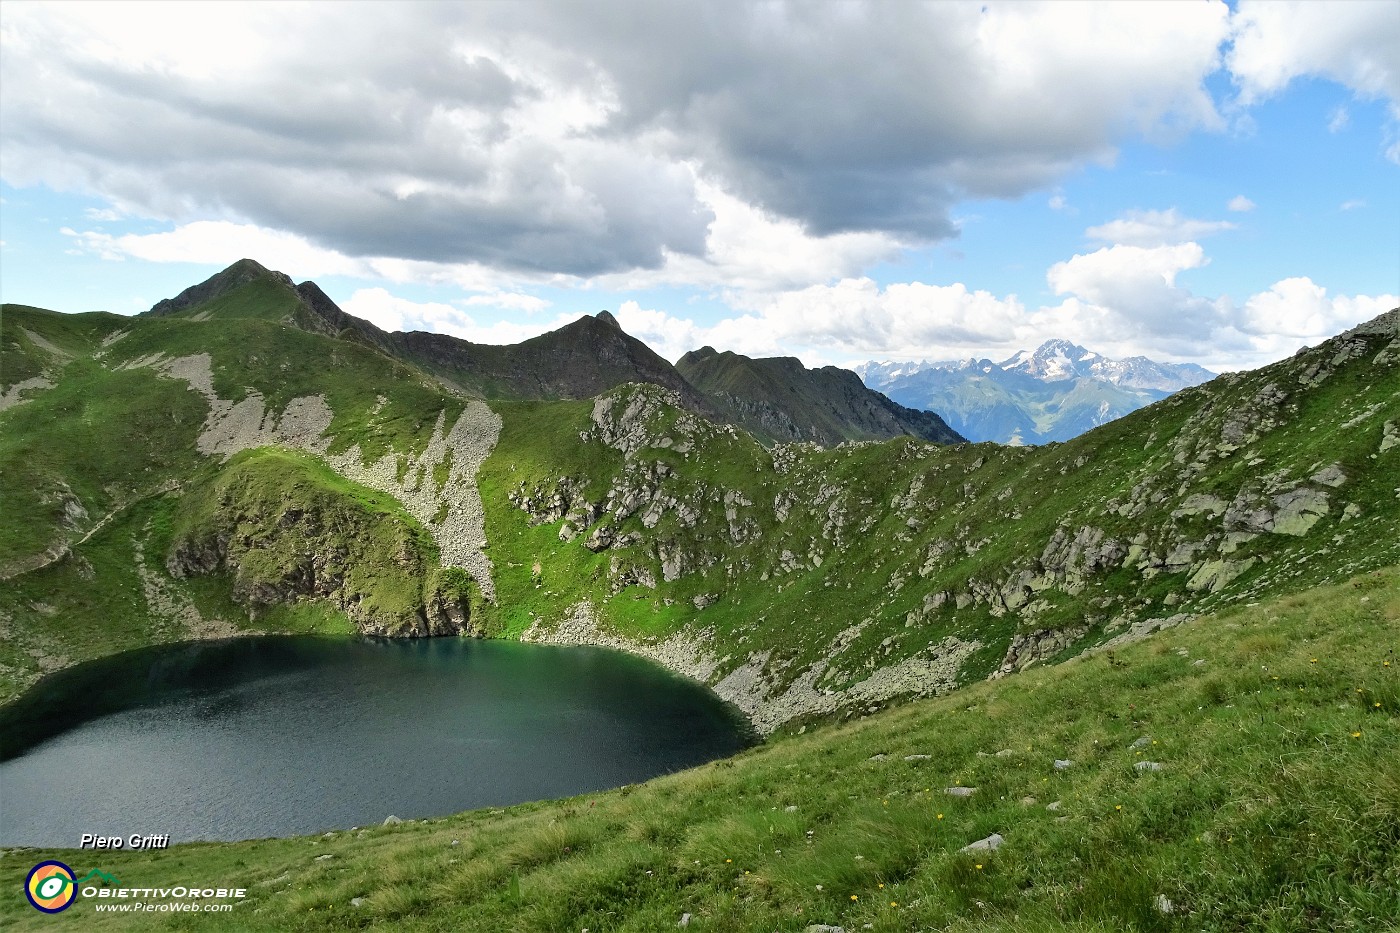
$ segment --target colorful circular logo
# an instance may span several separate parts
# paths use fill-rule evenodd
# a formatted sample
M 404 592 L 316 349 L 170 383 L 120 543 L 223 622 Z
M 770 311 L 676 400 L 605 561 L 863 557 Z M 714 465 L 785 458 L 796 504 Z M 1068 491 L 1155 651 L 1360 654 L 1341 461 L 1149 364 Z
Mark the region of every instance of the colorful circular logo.
M 77 897 L 77 888 L 73 871 L 64 863 L 51 860 L 38 863 L 30 871 L 26 879 L 25 892 L 30 903 L 39 911 L 51 914 L 61 912 L 70 906 Z

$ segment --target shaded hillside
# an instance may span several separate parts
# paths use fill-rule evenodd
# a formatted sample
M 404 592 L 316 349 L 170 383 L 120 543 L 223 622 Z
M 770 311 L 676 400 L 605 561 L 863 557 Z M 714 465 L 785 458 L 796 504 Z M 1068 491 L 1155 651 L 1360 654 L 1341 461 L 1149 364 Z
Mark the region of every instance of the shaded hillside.
M 865 387 L 853 372 L 835 367 L 809 369 L 792 357 L 754 359 L 728 351 L 721 353 L 706 347 L 685 354 L 675 366 L 688 382 L 709 397 L 725 419 L 744 428 L 757 437 L 768 442 L 808 441 L 831 447 L 844 441 L 882 440 L 907 435 L 938 443 L 957 443 L 964 440 L 931 411 L 909 409 Z
M 610 313 L 603 311 L 594 316 L 585 316 L 559 329 L 513 345 L 502 346 L 475 344 L 446 335 L 423 332 L 394 333 L 386 336 L 382 344 L 399 357 L 483 397 L 511 399 L 585 399 L 628 382 L 644 382 L 674 390 L 685 407 L 706 415 L 716 415 L 714 408 L 671 365 L 642 342 L 624 332 Z

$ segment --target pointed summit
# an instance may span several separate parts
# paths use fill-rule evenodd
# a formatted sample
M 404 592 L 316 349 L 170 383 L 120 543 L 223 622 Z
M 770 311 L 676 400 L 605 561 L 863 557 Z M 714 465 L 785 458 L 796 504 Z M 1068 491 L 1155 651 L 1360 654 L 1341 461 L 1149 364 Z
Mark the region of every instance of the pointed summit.
M 1022 372 L 1043 381 L 1054 381 L 1074 378 L 1086 374 L 1078 364 L 1092 356 L 1088 350 L 1065 339 L 1053 339 L 1045 342 L 1031 354 L 1023 350 L 1000 364 L 1003 369 Z
M 293 287 L 292 279 L 283 273 L 272 271 L 252 259 L 243 258 L 203 282 L 185 289 L 173 298 L 158 300 L 146 314 L 152 316 L 169 316 L 179 314 L 226 297 L 235 291 L 251 284 L 264 284 L 275 288 L 280 286 L 290 291 Z
M 696 350 L 689 351 L 680 358 L 676 364 L 677 368 L 683 370 L 688 366 L 694 366 L 719 355 L 717 351 L 711 346 L 706 345 Z
M 621 325 L 613 315 L 608 310 L 601 310 L 595 316 L 596 320 L 621 330 Z

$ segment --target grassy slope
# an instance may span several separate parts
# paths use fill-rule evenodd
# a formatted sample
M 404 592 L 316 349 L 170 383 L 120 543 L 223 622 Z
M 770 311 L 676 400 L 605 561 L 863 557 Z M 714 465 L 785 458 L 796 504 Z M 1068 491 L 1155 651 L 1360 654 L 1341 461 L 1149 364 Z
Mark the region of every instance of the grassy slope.
M 77 549 L 74 557 L 6 582 L 0 608 L 5 612 L 6 637 L 0 640 L 0 673 L 4 674 L 2 698 L 12 700 L 34 675 L 70 663 L 141 647 L 202 636 L 200 632 L 151 613 L 140 571 L 163 574 L 163 563 L 172 543 L 172 527 L 180 500 L 168 496 L 145 500 L 130 508 Z M 355 627 L 343 614 L 323 604 L 311 603 L 269 608 L 251 622 L 246 609 L 231 600 L 229 578 L 222 575 L 178 582 L 167 579 L 167 588 L 190 602 L 204 619 L 220 624 L 219 629 L 297 633 L 352 633 Z
M 214 882 L 245 885 L 252 896 L 228 915 L 97 915 L 82 901 L 68 912 L 87 929 L 320 930 L 385 927 L 398 930 L 631 931 L 673 929 L 684 912 L 695 930 L 803 930 L 809 922 L 880 931 L 1221 930 L 1387 930 L 1400 914 L 1400 574 L 1392 567 L 1339 585 L 1228 611 L 1089 661 L 1031 672 L 773 743 L 697 769 L 612 792 L 322 837 L 179 846 L 165 852 L 105 854 L 19 850 L 0 860 L 0 913 L 7 929 L 46 929 L 56 922 L 29 909 L 19 892 L 23 875 L 38 859 L 58 856 L 83 872 L 99 866 L 133 887 Z M 960 847 L 997 831 L 1007 840 L 996 853 L 959 854 Z M 971 798 L 947 797 L 945 786 L 977 786 Z M 1168 915 L 1153 907 L 1159 894 L 1174 904 Z M 1135 769 L 1146 759 L 1162 763 L 1158 773 Z
M 198 634 L 152 617 L 136 564 L 162 575 L 175 499 L 159 490 L 206 482 L 218 466 L 194 449 L 209 408 L 203 398 L 181 381 L 161 377 L 153 367 L 119 368 L 158 353 L 167 358 L 208 352 L 213 360 L 214 388 L 221 398 L 237 400 L 257 390 L 274 409 L 301 395 L 324 394 L 335 415 L 331 428 L 334 451 L 360 444 L 367 461 L 388 449 L 417 453 L 426 445 L 440 411 L 451 424 L 463 404 L 415 370 L 365 346 L 306 333 L 271 319 L 293 307 L 294 293 L 274 281 L 264 281 L 174 318 L 125 318 L 107 314 L 69 315 L 8 304 L 0 315 L 0 345 L 5 353 L 5 385 L 44 371 L 56 384 L 0 415 L 0 514 L 26 518 L 0 522 L 0 567 L 31 559 L 59 544 L 75 545 L 105 519 L 108 523 L 67 560 L 4 582 L 0 595 L 0 700 L 9 699 L 39 674 L 61 664 Z M 239 627 L 250 626 L 246 611 L 230 602 L 227 576 L 165 582 L 209 617 Z M 305 604 L 260 613 L 254 630 L 348 632 L 355 628 L 341 612 Z M 60 357 L 31 340 L 27 330 L 64 352 Z M 219 315 L 192 321 L 211 309 Z
M 440 583 L 437 571 L 438 549 L 430 534 L 390 496 L 345 480 L 313 456 L 290 450 L 261 448 L 236 455 L 212 478 L 191 488 L 182 498 L 174 523 L 175 546 L 197 551 L 218 551 L 212 542 L 222 539 L 229 562 L 237 566 L 237 587 L 248 593 L 264 588 L 300 592 L 315 587 L 333 590 L 342 599 L 355 604 L 357 615 L 393 632 L 419 624 L 417 613 Z M 260 600 L 250 607 L 250 616 L 272 606 Z
M 964 683 L 996 670 L 1014 633 L 1089 624 L 1091 641 L 1113 635 L 1128 621 L 1198 611 L 1340 579 L 1400 560 L 1400 506 L 1389 469 L 1400 449 L 1377 454 L 1384 420 L 1400 414 L 1400 368 L 1395 360 L 1374 366 L 1373 353 L 1341 365 L 1321 385 L 1300 385 L 1299 373 L 1337 350 L 1326 345 L 1270 367 L 1191 389 L 1066 444 L 1030 449 L 980 445 L 940 448 L 903 440 L 831 450 L 802 450 L 781 475 L 755 441 L 702 424 L 690 457 L 653 445 L 635 456 L 630 480 L 619 452 L 578 436 L 590 428 L 590 405 L 502 404 L 502 440 L 481 473 L 488 534 L 506 609 L 500 630 L 514 634 L 536 617 L 558 619 L 581 598 L 593 600 L 612 629 L 644 639 L 686 629 L 709 629 L 727 670 L 753 652 L 770 651 L 792 678 L 826 653 L 837 635 L 857 621 L 869 623 L 837 658 L 837 670 L 818 686 L 838 688 L 860 679 L 877 663 L 897 662 L 950 635 L 984 642 L 962 671 Z M 1255 563 L 1220 592 L 1187 590 L 1191 570 L 1111 566 L 1039 592 L 1031 605 L 1006 612 L 994 596 L 924 612 L 924 598 L 940 592 L 996 594 L 1019 571 L 1040 573 L 1039 558 L 1056 533 L 1092 528 L 1125 545 L 1140 534 L 1144 553 L 1164 558 L 1184 542 L 1209 542 L 1197 561 L 1215 554 L 1225 534 L 1220 518 L 1173 514 L 1190 495 L 1215 495 L 1228 502 L 1245 490 L 1278 492 L 1335 462 L 1349 478 L 1328 492 L 1331 510 L 1305 535 L 1261 534 L 1226 556 Z M 612 487 L 654 486 L 697 511 L 698 519 L 688 527 L 669 514 L 649 530 L 637 514 L 616 524 L 619 533 L 636 532 L 641 544 L 596 555 L 558 537 L 561 521 L 532 528 L 505 496 L 521 484 L 548 495 L 563 477 L 583 478 L 582 497 L 600 503 Z M 723 496 L 739 490 L 756 505 L 738 510 L 760 533 L 744 543 L 728 544 Z M 654 589 L 632 585 L 615 594 L 607 572 L 611 559 L 647 566 L 660 584 Z M 1242 418 L 1262 433 L 1233 452 L 1218 446 L 1227 421 Z M 658 550 L 690 554 L 692 570 L 673 583 L 662 582 Z M 1273 383 L 1290 393 L 1281 410 L 1251 409 L 1252 400 Z M 661 412 L 646 429 L 651 438 L 677 436 L 675 412 Z M 785 488 L 795 500 L 787 520 L 778 522 L 772 504 Z M 722 597 L 698 614 L 689 601 L 703 592 Z M 780 572 L 784 549 L 801 558 L 801 569 Z M 659 480 L 634 478 L 659 464 L 674 472 Z
M 583 597 L 600 606 L 603 622 L 634 638 L 706 629 L 726 670 L 763 651 L 780 682 L 824 658 L 841 632 L 860 622 L 864 628 L 840 650 L 821 688 L 837 689 L 862 679 L 876 664 L 897 663 L 950 636 L 983 643 L 961 672 L 964 683 L 995 671 L 1015 633 L 1090 623 L 1090 639 L 1108 636 L 1126 621 L 1201 609 L 1346 576 L 1400 559 L 1400 509 L 1385 467 L 1400 451 L 1377 454 L 1382 422 L 1400 411 L 1400 364 L 1371 364 L 1372 353 L 1340 365 L 1321 385 L 1302 386 L 1298 374 L 1336 350 L 1325 345 L 1268 368 L 1190 390 L 1066 444 L 1029 450 L 983 445 L 940 448 L 904 440 L 825 451 L 798 449 L 784 473 L 751 438 L 661 407 L 645 427 L 653 438 L 679 434 L 679 420 L 696 422 L 691 453 L 651 446 L 631 459 L 580 433 L 592 430 L 590 402 L 496 403 L 506 427 L 480 478 L 501 599 L 487 615 L 493 631 L 514 636 L 537 618 L 559 619 Z M 197 393 L 146 368 L 117 369 L 132 360 L 210 353 L 218 395 L 232 400 L 258 390 L 274 410 L 299 395 L 325 394 L 335 414 L 333 448 L 420 450 L 440 411 L 454 419 L 462 404 L 419 373 L 364 345 L 303 332 L 270 319 L 295 306 L 295 292 L 269 279 L 174 318 L 118 319 L 109 315 L 67 316 L 8 306 L 4 318 L 7 352 L 40 354 L 24 331 L 39 333 L 71 355 L 54 387 L 0 416 L 0 464 L 5 512 L 31 516 L 0 531 L 0 557 L 32 556 L 59 540 L 72 541 L 170 481 L 186 481 L 201 460 L 192 450 L 205 407 Z M 1040 592 L 1029 606 L 1004 611 L 997 595 L 1018 572 L 1039 573 L 1038 557 L 1054 535 L 1092 528 L 1121 543 L 1143 534 L 1143 551 L 1164 557 L 1182 542 L 1209 541 L 1208 555 L 1222 538 L 1219 520 L 1171 514 L 1188 493 L 1213 493 L 1228 501 L 1245 487 L 1282 488 L 1335 461 L 1349 478 L 1330 494 L 1332 509 L 1304 538 L 1262 534 L 1230 557 L 1260 559 L 1221 593 L 1187 592 L 1188 570 L 1105 569 Z M 617 534 L 637 533 L 640 544 L 594 554 L 579 539 L 561 543 L 558 522 L 532 528 L 508 494 L 555 489 L 568 476 L 596 504 L 613 488 L 662 494 L 685 508 L 667 507 L 655 527 L 643 527 L 640 512 L 615 522 Z M 56 597 L 53 590 L 123 588 L 123 576 L 74 576 L 80 567 L 25 581 L 0 601 L 12 637 L 0 651 L 0 665 L 42 670 L 51 609 L 86 605 L 90 596 Z M 1226 422 L 1243 414 L 1251 424 L 1277 414 L 1278 425 L 1232 453 L 1214 450 Z M 111 650 L 102 640 L 80 643 L 81 623 L 50 652 L 74 660 Z M 648 571 L 660 584 L 614 590 L 613 561 Z M 1272 381 L 1290 393 L 1280 411 L 1253 411 L 1251 401 Z M 724 496 L 740 492 L 750 504 L 736 507 L 746 537 L 731 541 Z M 971 604 L 925 611 L 925 599 L 942 592 L 977 597 Z M 683 554 L 687 572 L 672 582 L 662 580 L 663 554 Z M 107 567 L 130 545 L 133 525 L 115 539 Z M 86 517 L 64 518 L 69 494 L 83 505 Z M 781 522 L 773 506 L 784 491 L 794 502 Z M 126 335 L 103 348 L 119 324 Z M 146 631 L 127 613 L 128 632 Z M 697 612 L 694 599 L 715 603 Z

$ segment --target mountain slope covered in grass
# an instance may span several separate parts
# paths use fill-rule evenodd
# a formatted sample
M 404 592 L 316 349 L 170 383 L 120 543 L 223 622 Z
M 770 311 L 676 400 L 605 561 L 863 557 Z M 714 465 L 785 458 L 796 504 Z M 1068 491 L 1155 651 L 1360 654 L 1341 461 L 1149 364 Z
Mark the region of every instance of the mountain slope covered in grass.
M 1400 580 L 1394 568 L 1201 618 L 1150 640 L 880 713 L 862 721 L 783 738 L 729 759 L 617 791 L 320 836 L 115 853 L 15 850 L 0 854 L 0 915 L 7 930 L 49 929 L 55 921 L 32 910 L 18 894 L 25 872 L 40 858 L 62 858 L 82 873 L 99 866 L 129 887 L 167 887 L 202 879 L 247 887 L 249 897 L 225 915 L 96 914 L 89 898 L 69 909 L 85 929 L 104 930 L 398 930 L 627 931 L 692 930 L 806 930 L 811 923 L 887 932 L 945 928 L 973 933 L 1081 930 L 1194 931 L 1375 931 L 1392 929 L 1400 908 Z M 995 851 L 963 848 L 999 836 Z
M 588 400 L 473 398 L 354 335 L 302 328 L 306 291 L 253 269 L 250 279 L 167 313 L 132 319 L 5 307 L 0 336 L 26 387 L 0 418 L 0 464 L 6 513 L 25 516 L 0 533 L 0 617 L 9 636 L 0 647 L 0 683 L 10 698 L 48 670 L 142 644 L 250 630 L 455 632 L 624 647 L 709 684 L 766 732 L 818 719 L 864 715 L 884 704 L 1071 657 L 1096 644 L 1178 624 L 1192 614 L 1339 579 L 1400 560 L 1400 507 L 1393 481 L 1400 417 L 1400 311 L 1259 371 L 1220 377 L 1062 445 L 1025 449 L 987 445 L 938 446 L 910 438 L 825 449 L 806 443 L 766 447 L 744 430 L 696 414 L 678 391 L 654 384 L 623 384 Z M 187 501 L 230 486 L 256 450 L 296 450 L 287 466 L 310 472 L 284 496 L 267 470 L 252 509 L 192 510 Z M 410 579 L 397 584 L 360 563 L 382 560 L 356 547 L 353 516 L 370 502 L 414 544 Z M 310 542 L 311 557 L 288 561 L 288 542 Z
M 337 322 L 312 289 L 243 265 L 208 290 L 139 319 L 0 308 L 0 510 L 0 697 L 11 702 L 45 673 L 132 647 L 249 632 L 454 633 L 622 647 L 694 677 L 740 708 L 770 741 L 733 759 L 606 794 L 308 838 L 104 854 L 99 866 L 132 887 L 224 878 L 251 891 L 232 914 L 200 916 L 207 929 L 676 929 L 806 929 L 810 923 L 882 930 L 1374 930 L 1400 913 L 1400 746 L 1400 601 L 1400 308 L 1276 364 L 1188 389 L 1061 445 L 932 444 L 913 437 L 851 444 L 765 443 L 663 384 L 623 382 L 587 398 L 484 397 Z M 0 852 L 5 928 L 51 924 L 17 898 L 23 872 L 50 852 Z M 183 928 L 181 916 L 96 914 L 80 903 L 92 928 Z

